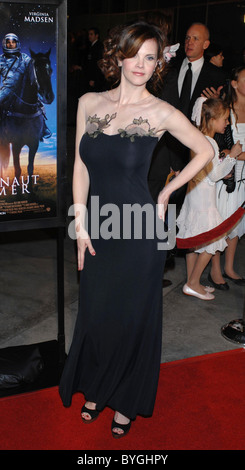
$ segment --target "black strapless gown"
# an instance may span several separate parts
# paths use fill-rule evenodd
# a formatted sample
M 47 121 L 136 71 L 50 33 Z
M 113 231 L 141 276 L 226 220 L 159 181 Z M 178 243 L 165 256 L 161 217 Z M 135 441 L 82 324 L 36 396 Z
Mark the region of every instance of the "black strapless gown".
M 90 176 L 90 204 L 94 197 L 99 204 L 101 234 L 91 240 L 97 255 L 92 257 L 86 250 L 84 271 L 81 271 L 79 309 L 72 344 L 65 365 L 60 384 L 60 395 L 65 406 L 70 406 L 73 393 L 83 392 L 86 399 L 96 403 L 98 411 L 108 406 L 131 419 L 135 419 L 136 415 L 151 416 L 153 411 L 159 375 L 162 333 L 162 282 L 165 258 L 165 251 L 158 250 L 158 240 L 156 236 L 149 236 L 143 223 L 143 238 L 123 238 L 124 228 L 122 210 L 125 204 L 131 205 L 138 204 L 142 207 L 149 204 L 155 213 L 156 208 L 148 189 L 147 178 L 152 154 L 158 138 L 150 136 L 137 136 L 132 140 L 128 137 L 122 137 L 118 134 L 108 135 L 101 133 L 95 139 L 86 133 L 81 140 L 80 151 Z M 118 212 L 113 212 L 115 218 L 110 218 L 111 203 L 118 208 Z M 134 233 L 139 229 L 139 223 L 131 221 Z M 110 229 L 114 238 L 105 235 Z

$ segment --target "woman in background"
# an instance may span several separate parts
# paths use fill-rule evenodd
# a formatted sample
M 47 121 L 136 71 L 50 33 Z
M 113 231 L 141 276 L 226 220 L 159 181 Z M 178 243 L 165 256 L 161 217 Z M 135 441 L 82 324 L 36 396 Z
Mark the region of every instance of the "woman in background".
M 231 146 L 235 143 L 240 143 L 242 146 L 242 151 L 238 157 L 235 167 L 234 178 L 235 187 L 233 191 L 229 192 L 229 186 L 225 184 L 225 180 L 220 180 L 217 184 L 217 206 L 223 218 L 225 219 L 232 215 L 245 201 L 245 65 L 233 69 L 227 96 L 226 99 L 230 109 L 230 123 L 225 132 L 223 148 L 224 155 L 229 154 Z M 218 253 L 213 257 L 211 270 L 209 279 L 216 288 L 223 290 L 229 288 L 226 279 L 238 285 L 245 286 L 245 280 L 236 270 L 234 266 L 235 256 L 238 240 L 245 234 L 245 217 L 243 216 L 241 220 L 229 234 L 226 241 L 228 245 L 225 251 L 225 258 L 224 271 L 222 275 L 220 260 L 220 254 Z
M 205 58 L 210 61 L 209 62 L 218 67 L 223 67 L 224 56 L 223 53 L 223 49 L 222 47 L 218 45 L 213 43 L 214 44 L 210 44 L 208 48 L 205 52 Z

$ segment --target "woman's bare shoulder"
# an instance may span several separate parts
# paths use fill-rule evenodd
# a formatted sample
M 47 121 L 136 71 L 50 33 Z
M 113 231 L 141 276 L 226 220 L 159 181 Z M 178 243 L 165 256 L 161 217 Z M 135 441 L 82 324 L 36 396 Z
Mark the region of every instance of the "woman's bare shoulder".
M 157 97 L 153 97 L 152 101 L 149 104 L 151 105 L 152 113 L 152 122 L 155 122 L 155 126 L 157 130 L 157 132 L 161 134 L 164 130 L 167 130 L 166 126 L 169 118 L 174 115 L 176 116 L 179 112 L 177 109 L 170 104 Z
M 105 96 L 105 92 L 89 92 L 79 97 L 78 109 L 82 109 L 86 110 L 86 113 L 89 113 L 94 112 L 94 109 L 99 109 L 100 105 L 103 106 L 106 97 Z
M 86 93 L 79 98 L 79 104 L 80 102 L 83 104 L 93 104 L 99 101 L 99 102 L 104 100 L 102 99 L 105 99 L 105 93 L 107 92 L 90 92 Z
M 172 105 L 168 103 L 168 102 L 156 97 L 155 98 L 156 102 L 156 106 L 158 106 L 160 112 L 165 113 L 167 115 L 172 113 L 176 111 L 177 109 Z

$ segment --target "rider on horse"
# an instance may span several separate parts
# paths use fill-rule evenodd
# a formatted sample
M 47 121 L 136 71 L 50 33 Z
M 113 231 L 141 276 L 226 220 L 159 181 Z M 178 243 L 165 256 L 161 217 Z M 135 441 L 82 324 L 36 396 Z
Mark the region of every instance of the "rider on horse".
M 24 77 L 28 72 L 28 68 L 33 66 L 32 59 L 26 54 L 20 52 L 20 42 L 18 36 L 12 33 L 7 33 L 2 42 L 3 53 L 0 57 L 0 74 L 2 77 L 2 86 L 0 89 L 0 113 L 1 117 L 8 112 L 10 108 L 17 96 L 21 95 L 21 91 L 24 83 Z M 51 133 L 47 127 L 44 118 L 43 133 L 40 139 L 50 137 Z M 41 102 L 39 106 L 43 106 Z

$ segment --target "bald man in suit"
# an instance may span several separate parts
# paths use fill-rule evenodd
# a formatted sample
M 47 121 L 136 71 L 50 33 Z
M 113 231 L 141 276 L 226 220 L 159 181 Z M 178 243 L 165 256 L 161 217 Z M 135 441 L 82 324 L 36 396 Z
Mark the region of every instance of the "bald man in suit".
M 192 109 L 197 98 L 201 96 L 202 94 L 208 97 L 211 96 L 219 96 L 221 90 L 225 82 L 225 75 L 221 68 L 215 66 L 204 59 L 204 51 L 208 48 L 210 43 L 209 36 L 209 31 L 207 27 L 200 23 L 194 23 L 188 30 L 185 39 L 185 58 L 181 60 L 177 57 L 166 77 L 162 92 L 160 97 L 172 104 L 176 107 L 181 110 L 181 103 L 180 96 L 185 74 L 188 68 L 188 64 L 190 63 L 192 67 L 192 82 L 190 103 L 188 111 L 186 114 L 188 118 L 191 118 Z

